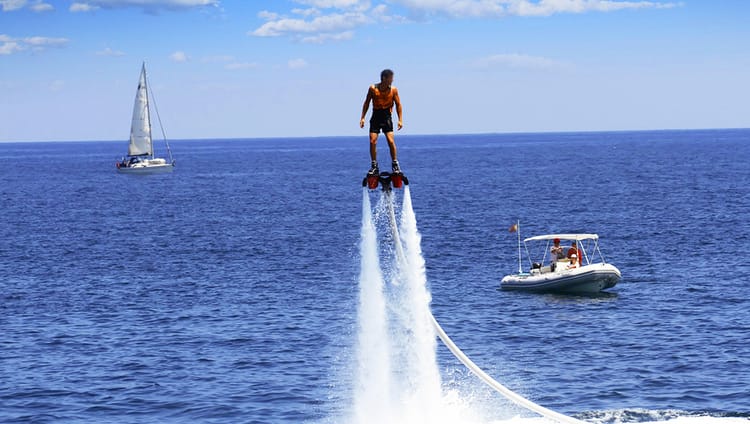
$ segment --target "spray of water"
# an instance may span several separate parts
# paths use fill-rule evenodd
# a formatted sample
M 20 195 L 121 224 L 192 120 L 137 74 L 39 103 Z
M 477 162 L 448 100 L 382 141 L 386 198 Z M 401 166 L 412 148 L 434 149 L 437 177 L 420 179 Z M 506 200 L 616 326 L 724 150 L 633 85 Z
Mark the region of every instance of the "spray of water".
M 409 192 L 407 187 L 400 209 L 392 192 L 382 192 L 373 216 L 368 192 L 364 189 L 362 218 L 358 356 L 358 379 L 354 402 L 356 423 L 468 423 L 466 415 L 454 393 L 442 394 L 441 379 L 436 357 L 437 339 L 431 320 L 430 305 L 431 297 L 427 287 L 425 264 L 421 251 L 419 234 Z
M 409 392 L 407 404 L 411 422 L 438 422 L 445 415 L 442 407 L 441 380 L 436 358 L 436 336 L 430 319 L 431 313 L 429 308 L 431 297 L 427 287 L 425 265 L 420 246 L 421 237 L 418 231 L 408 186 L 404 192 L 399 229 L 399 237 L 395 237 L 398 246 L 396 250 L 401 252 L 401 257 L 396 257 L 395 264 L 403 281 L 404 293 L 394 307 L 400 309 L 402 315 L 407 317 L 408 333 L 409 337 L 402 346 L 406 353 L 405 368 L 409 370 L 407 385 Z
M 391 388 L 390 342 L 387 325 L 386 306 L 383 290 L 384 281 L 379 262 L 377 235 L 372 216 L 369 196 L 366 187 L 363 192 L 361 238 L 360 245 L 361 258 L 359 282 L 358 339 L 357 355 L 358 371 L 354 402 L 354 418 L 357 423 L 391 422 L 390 412 L 392 411 Z

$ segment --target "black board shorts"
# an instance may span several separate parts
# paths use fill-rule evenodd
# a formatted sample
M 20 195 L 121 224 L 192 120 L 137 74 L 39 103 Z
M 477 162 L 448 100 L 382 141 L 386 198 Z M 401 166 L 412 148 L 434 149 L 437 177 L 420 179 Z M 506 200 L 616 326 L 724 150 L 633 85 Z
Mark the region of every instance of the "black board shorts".
M 390 109 L 373 109 L 372 116 L 370 120 L 370 133 L 378 133 L 382 130 L 383 133 L 394 132 L 393 128 L 392 115 Z

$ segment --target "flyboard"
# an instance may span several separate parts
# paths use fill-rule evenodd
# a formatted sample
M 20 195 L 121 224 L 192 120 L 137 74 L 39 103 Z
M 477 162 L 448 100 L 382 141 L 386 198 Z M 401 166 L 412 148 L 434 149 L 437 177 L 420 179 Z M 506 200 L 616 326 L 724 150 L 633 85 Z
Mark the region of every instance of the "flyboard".
M 386 192 L 390 192 L 392 188 L 401 188 L 405 185 L 409 184 L 408 178 L 400 171 L 390 173 L 388 172 L 368 172 L 362 182 L 362 186 L 374 190 L 378 188 L 378 186 L 382 187 L 382 190 Z
M 436 334 L 455 357 L 475 375 L 491 388 L 513 403 L 523 408 L 536 413 L 554 422 L 570 424 L 588 424 L 587 422 L 562 414 L 539 405 L 504 386 L 485 372 L 470 359 L 450 338 L 437 321 L 434 316 L 430 313 L 431 322 Z M 362 182 L 362 186 L 374 191 L 380 187 L 387 198 L 389 220 L 398 260 L 405 264 L 407 260 L 402 244 L 395 215 L 392 188 L 400 189 L 409 184 L 409 179 L 400 171 L 395 172 L 368 172 Z

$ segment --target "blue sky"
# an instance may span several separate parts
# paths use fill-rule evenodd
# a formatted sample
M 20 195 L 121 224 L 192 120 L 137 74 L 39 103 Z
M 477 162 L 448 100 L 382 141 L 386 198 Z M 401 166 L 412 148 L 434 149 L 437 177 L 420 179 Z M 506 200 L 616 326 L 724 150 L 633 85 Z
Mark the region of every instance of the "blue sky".
M 161 116 L 169 138 L 210 138 L 363 135 L 357 123 L 368 84 L 376 82 L 383 67 L 393 68 L 404 106 L 404 134 L 564 131 L 750 127 L 750 2 L 742 0 L 628 1 L 580 0 L 321 0 L 236 1 L 218 0 L 0 0 L 0 141 L 53 140 L 126 140 L 140 65 L 145 60 Z

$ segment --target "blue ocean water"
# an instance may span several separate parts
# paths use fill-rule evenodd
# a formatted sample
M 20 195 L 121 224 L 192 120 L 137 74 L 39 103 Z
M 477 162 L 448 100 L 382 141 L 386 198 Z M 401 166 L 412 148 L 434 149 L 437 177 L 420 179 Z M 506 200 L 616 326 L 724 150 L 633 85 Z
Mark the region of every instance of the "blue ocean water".
M 345 422 L 352 401 L 362 177 L 369 161 L 365 136 L 334 138 L 175 141 L 172 145 L 178 167 L 173 174 L 144 177 L 116 175 L 113 162 L 125 152 L 125 142 L 0 143 L 0 235 L 0 422 L 67 423 L 209 422 L 214 423 Z M 750 417 L 750 266 L 746 260 L 750 245 L 750 130 L 683 131 L 398 137 L 401 163 L 408 175 L 425 258 L 434 315 L 463 351 L 495 378 L 532 400 L 563 413 L 598 422 L 640 422 L 705 413 L 715 417 Z M 498 292 L 500 277 L 517 269 L 516 237 L 506 229 L 519 218 L 523 237 L 551 232 L 598 232 L 605 257 L 622 271 L 623 281 L 607 295 L 588 297 Z M 488 416 L 502 418 L 517 411 L 478 382 L 440 345 L 437 354 L 445 387 L 453 389 Z

